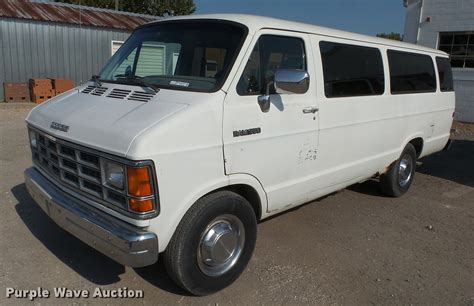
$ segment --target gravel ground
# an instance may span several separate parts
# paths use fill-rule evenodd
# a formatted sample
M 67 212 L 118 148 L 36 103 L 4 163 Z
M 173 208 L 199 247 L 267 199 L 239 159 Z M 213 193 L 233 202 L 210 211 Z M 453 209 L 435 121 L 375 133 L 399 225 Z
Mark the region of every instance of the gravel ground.
M 454 122 L 453 127 L 454 131 L 453 135 L 458 136 L 466 138 L 473 138 L 474 136 L 474 123 L 470 123 Z
M 33 303 L 44 304 L 203 304 L 429 304 L 474 305 L 474 135 L 458 130 L 451 150 L 421 160 L 412 189 L 404 197 L 397 199 L 385 198 L 378 193 L 376 183 L 372 181 L 357 185 L 260 223 L 256 251 L 248 267 L 236 283 L 219 293 L 205 297 L 192 297 L 176 287 L 166 275 L 161 261 L 150 268 L 135 269 L 124 267 L 97 252 L 62 230 L 51 221 L 30 198 L 23 182 L 23 170 L 31 165 L 24 119 L 30 106 L 0 106 L 0 288 L 0 304 L 32 304 L 26 299 L 6 299 L 5 288 L 32 289 L 39 287 L 52 291 L 56 286 L 93 291 L 97 288 L 108 289 L 128 288 L 144 290 L 144 299 L 36 299 Z

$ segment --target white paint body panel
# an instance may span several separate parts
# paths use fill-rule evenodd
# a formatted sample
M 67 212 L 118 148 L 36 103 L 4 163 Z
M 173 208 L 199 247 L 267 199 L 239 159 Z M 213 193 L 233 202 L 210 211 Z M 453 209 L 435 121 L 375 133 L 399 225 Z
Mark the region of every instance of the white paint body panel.
M 271 95 L 271 107 L 268 113 L 262 113 L 257 102 L 257 95 L 241 96 L 235 90 L 239 78 L 235 78 L 227 96 L 224 107 L 224 122 L 223 133 L 226 174 L 245 173 L 256 176 L 263 186 L 267 195 L 270 212 L 307 201 L 306 191 L 311 187 L 306 185 L 311 183 L 307 178 L 312 176 L 316 171 L 316 165 L 315 160 L 318 148 L 318 113 L 303 113 L 303 109 L 317 107 L 316 86 L 311 86 L 305 94 L 297 95 L 293 94 Z M 313 57 L 309 35 L 303 33 L 282 33 L 286 36 L 302 39 L 306 47 L 305 52 L 309 58 Z M 247 53 L 247 59 L 261 35 L 282 35 L 281 31 L 269 30 L 261 30 L 255 36 Z M 262 133 L 247 136 L 233 137 L 233 131 L 259 127 Z M 308 73 L 313 76 L 316 74 L 312 60 L 308 60 Z M 237 74 L 241 76 L 247 60 L 244 60 Z
M 263 218 L 369 178 L 378 172 L 383 172 L 400 154 L 407 142 L 420 136 L 424 141 L 422 156 L 442 150 L 448 140 L 454 108 L 454 93 L 437 93 L 391 96 L 390 91 L 387 58 L 383 57 L 386 73 L 386 91 L 382 96 L 327 99 L 324 94 L 323 77 L 318 43 L 321 39 L 378 47 L 384 52 L 387 48 L 414 51 L 435 56 L 447 56 L 440 51 L 320 27 L 262 17 L 235 15 L 209 15 L 177 18 L 207 18 L 232 20 L 243 24 L 249 28 L 249 33 L 225 83 L 220 91 L 208 93 L 162 90 L 150 101 L 146 103 L 91 96 L 73 90 L 36 107 L 28 116 L 27 122 L 57 137 L 105 152 L 133 160 L 154 160 L 160 199 L 160 214 L 152 220 L 136 222 L 124 219 L 138 226 L 145 226 L 158 235 L 160 252 L 165 249 L 182 217 L 199 198 L 217 189 L 236 184 L 248 185 L 256 191 L 260 199 Z M 286 94 L 274 99 L 269 113 L 261 113 L 256 96 L 239 96 L 236 92 L 236 85 L 254 45 L 261 33 L 301 37 L 305 43 L 310 86 L 308 93 L 301 95 Z M 233 131 L 261 127 L 261 134 L 233 138 Z M 49 129 L 52 121 L 71 126 L 67 133 Z M 302 109 L 307 107 L 318 107 L 320 111 L 314 114 L 303 114 Z M 103 83 L 110 89 L 117 87 L 137 90 L 139 87 Z M 314 149 L 317 157 L 307 161 L 304 154 Z

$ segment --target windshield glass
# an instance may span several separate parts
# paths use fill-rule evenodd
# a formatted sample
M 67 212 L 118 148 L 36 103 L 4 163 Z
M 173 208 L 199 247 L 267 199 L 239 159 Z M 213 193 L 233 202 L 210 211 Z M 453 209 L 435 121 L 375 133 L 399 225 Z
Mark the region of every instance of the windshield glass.
M 165 22 L 137 29 L 109 61 L 100 74 L 100 81 L 137 85 L 137 83 L 154 85 L 159 88 L 165 88 L 211 92 L 216 91 L 222 86 L 239 51 L 247 31 L 243 26 L 227 22 L 211 21 L 176 21 L 174 22 Z

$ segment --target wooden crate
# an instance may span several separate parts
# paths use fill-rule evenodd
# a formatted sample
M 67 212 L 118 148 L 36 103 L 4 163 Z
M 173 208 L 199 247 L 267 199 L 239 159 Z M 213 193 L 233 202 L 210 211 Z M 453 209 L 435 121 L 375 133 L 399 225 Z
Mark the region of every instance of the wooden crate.
M 33 78 L 29 80 L 30 89 L 33 88 L 42 88 L 46 90 L 49 89 L 53 89 L 51 79 Z
M 74 84 L 72 80 L 66 79 L 52 79 L 52 86 L 55 91 L 56 95 L 58 95 L 67 91 L 73 88 L 74 86 Z
M 30 100 L 30 95 L 28 85 L 27 83 L 15 83 L 5 82 L 4 85 L 4 89 L 5 101 L 10 103 L 11 102 L 29 102 Z
M 44 90 L 40 88 L 39 88 L 32 91 L 32 96 L 31 98 L 34 103 L 38 104 L 42 103 L 47 100 L 50 99 L 55 96 L 55 91 L 52 89 L 48 90 Z
M 50 79 L 33 78 L 29 80 L 29 84 L 31 96 L 31 99 L 34 103 L 39 104 L 55 96 L 55 93 L 52 86 L 52 82 L 51 79 Z

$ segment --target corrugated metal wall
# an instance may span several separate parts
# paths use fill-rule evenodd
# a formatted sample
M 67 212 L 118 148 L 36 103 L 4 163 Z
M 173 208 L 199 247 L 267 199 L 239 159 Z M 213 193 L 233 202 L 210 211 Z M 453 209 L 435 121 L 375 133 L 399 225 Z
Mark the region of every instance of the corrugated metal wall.
M 33 77 L 40 78 L 44 77 L 73 79 L 76 85 L 89 79 L 92 74 L 97 74 L 111 55 L 111 40 L 118 40 L 125 41 L 130 34 L 129 32 L 112 29 L 101 28 L 81 27 L 73 25 L 15 19 L 0 18 L 0 101 L 4 101 L 3 82 L 26 82 Z

